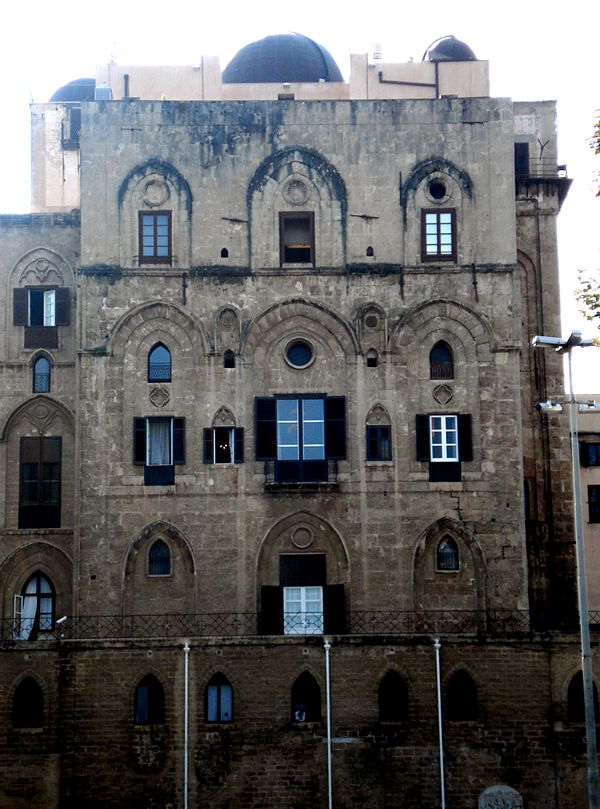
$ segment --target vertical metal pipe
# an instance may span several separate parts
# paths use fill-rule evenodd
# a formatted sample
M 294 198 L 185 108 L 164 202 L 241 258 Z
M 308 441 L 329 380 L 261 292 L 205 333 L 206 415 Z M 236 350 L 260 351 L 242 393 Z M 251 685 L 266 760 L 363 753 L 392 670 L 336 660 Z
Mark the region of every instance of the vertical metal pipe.
M 574 501 L 575 531 L 575 540 L 577 564 L 578 601 L 580 625 L 582 670 L 588 773 L 588 796 L 590 809 L 600 809 L 600 795 L 596 735 L 592 662 L 592 654 L 590 641 L 585 557 L 581 497 L 579 444 L 578 435 L 576 406 L 573 389 L 572 370 L 572 350 L 568 350 L 569 396 L 569 413 L 571 440 L 573 497 Z
M 326 668 L 326 707 L 327 729 L 327 766 L 328 788 L 328 808 L 333 809 L 332 794 L 332 752 L 331 729 L 331 700 L 330 677 L 330 654 L 331 644 L 329 640 L 325 639 L 324 644 Z
M 189 731 L 189 670 L 188 663 L 190 648 L 189 642 L 186 640 L 183 647 L 184 657 L 184 751 L 183 782 L 184 792 L 183 809 L 188 809 L 188 770 L 189 766 L 188 761 Z
M 434 644 L 436 659 L 436 674 L 437 696 L 438 720 L 439 756 L 440 784 L 441 809 L 445 809 L 446 804 L 445 799 L 444 751 L 443 743 L 442 706 L 441 679 L 440 654 L 441 644 L 438 636 L 434 640 Z

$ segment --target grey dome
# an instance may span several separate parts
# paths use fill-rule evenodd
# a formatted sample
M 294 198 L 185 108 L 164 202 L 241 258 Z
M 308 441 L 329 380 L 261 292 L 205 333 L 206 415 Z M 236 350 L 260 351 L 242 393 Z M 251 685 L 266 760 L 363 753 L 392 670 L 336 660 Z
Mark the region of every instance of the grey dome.
M 81 78 L 72 81 L 59 88 L 50 98 L 50 102 L 73 102 L 90 101 L 94 100 L 95 78 Z
M 291 33 L 280 35 L 273 35 L 247 45 L 236 54 L 224 70 L 222 76 L 223 83 L 256 83 L 317 82 L 321 80 L 328 82 L 342 82 L 343 78 L 337 65 L 327 50 L 311 39 L 299 34 Z
M 476 56 L 470 47 L 465 43 L 452 36 L 444 37 L 428 54 L 429 61 L 469 61 L 476 60 Z

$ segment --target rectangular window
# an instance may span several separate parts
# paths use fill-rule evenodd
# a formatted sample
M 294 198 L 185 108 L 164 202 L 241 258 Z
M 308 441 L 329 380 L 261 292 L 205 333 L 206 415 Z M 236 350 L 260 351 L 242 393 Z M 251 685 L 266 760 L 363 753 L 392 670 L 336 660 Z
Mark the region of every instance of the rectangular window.
M 68 288 L 28 287 L 13 289 L 13 325 L 25 325 L 25 333 L 24 348 L 58 348 L 58 336 L 57 327 L 69 325 L 70 319 L 70 292 Z
M 185 464 L 185 422 L 184 418 L 162 417 L 134 418 L 133 462 L 144 466 L 144 485 L 172 485 L 175 481 L 175 465 Z
M 429 415 L 416 415 L 416 438 L 417 460 L 429 461 L 429 479 L 433 482 L 452 482 L 461 480 L 461 461 L 473 461 L 472 433 L 471 418 L 470 414 L 433 414 Z
M 150 263 L 159 264 L 171 264 L 172 258 L 171 245 L 172 241 L 171 220 L 171 211 L 139 212 L 139 264 L 146 264 Z
M 284 635 L 298 635 L 323 634 L 324 630 L 323 599 L 323 588 L 319 586 L 307 586 L 303 587 L 283 587 L 284 607 Z
M 591 467 L 600 466 L 600 442 L 580 442 L 580 457 L 581 465 L 585 467 Z
M 421 229 L 421 261 L 457 261 L 456 220 L 455 209 L 439 210 L 422 210 Z
M 453 415 L 430 416 L 430 462 L 458 461 L 458 431 L 457 416 Z
M 592 523 L 600 523 L 600 485 L 588 485 L 588 492 L 589 522 Z
M 275 482 L 315 482 L 328 480 L 329 472 L 328 461 L 346 458 L 345 415 L 345 397 L 332 397 L 313 395 L 299 397 L 260 398 L 256 400 L 256 460 L 273 460 L 275 467 Z
M 20 447 L 20 489 L 19 512 L 19 528 L 51 528 L 60 527 L 61 477 L 61 437 L 22 437 Z
M 280 262 L 282 266 L 289 263 L 315 264 L 314 235 L 314 212 L 280 212 Z
M 243 463 L 244 457 L 244 432 L 243 428 L 226 427 L 204 428 L 204 464 L 222 464 Z
M 391 442 L 391 429 L 390 425 L 367 425 L 366 430 L 366 456 L 368 461 L 387 461 L 392 459 Z

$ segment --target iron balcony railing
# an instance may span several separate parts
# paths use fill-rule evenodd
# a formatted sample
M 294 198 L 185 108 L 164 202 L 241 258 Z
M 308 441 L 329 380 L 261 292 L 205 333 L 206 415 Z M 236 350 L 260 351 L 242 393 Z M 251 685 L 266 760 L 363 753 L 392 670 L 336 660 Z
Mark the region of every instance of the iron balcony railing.
M 40 631 L 33 622 L 19 624 L 16 619 L 4 619 L 0 625 L 0 640 L 18 642 L 25 641 L 63 639 L 67 640 L 172 639 L 187 637 L 234 638 L 271 636 L 271 630 L 263 632 L 263 616 L 255 613 L 198 613 L 194 614 L 66 616 L 57 620 L 51 631 Z M 343 627 L 339 624 L 330 634 L 362 636 L 440 635 L 482 635 L 503 637 L 527 634 L 532 631 L 529 611 L 506 610 L 471 611 L 465 610 L 432 610 L 428 611 L 355 611 L 346 613 Z M 327 615 L 324 622 L 320 616 L 307 616 L 312 620 L 287 622 L 285 633 L 283 624 L 280 635 L 299 636 L 327 633 Z
M 567 178 L 567 169 L 566 165 L 558 165 L 553 158 L 530 158 L 526 166 L 516 168 L 518 179 L 526 177 L 530 179 L 542 179 Z
M 337 484 L 338 469 L 336 460 L 326 460 L 290 461 L 284 461 L 274 460 L 265 462 L 265 486 L 294 486 L 304 484 L 310 485 L 325 484 Z

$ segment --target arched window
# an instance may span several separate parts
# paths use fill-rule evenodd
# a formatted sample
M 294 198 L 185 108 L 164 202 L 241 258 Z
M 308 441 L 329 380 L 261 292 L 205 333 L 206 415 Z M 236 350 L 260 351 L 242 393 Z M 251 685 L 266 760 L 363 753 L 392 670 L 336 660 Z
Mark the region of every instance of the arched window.
M 231 350 L 226 350 L 223 355 L 223 364 L 224 368 L 235 368 L 235 353 Z
M 134 720 L 135 724 L 146 725 L 164 723 L 164 692 L 162 686 L 157 678 L 153 674 L 148 674 L 138 683 L 135 693 Z
M 231 684 L 223 674 L 218 673 L 213 676 L 207 685 L 205 695 L 205 712 L 206 722 L 211 722 L 224 723 L 233 721 L 233 690 Z
M 459 571 L 459 553 L 456 541 L 450 535 L 445 535 L 439 543 L 437 548 L 436 557 L 436 569 L 439 571 Z
M 449 345 L 442 340 L 435 344 L 431 350 L 429 358 L 430 364 L 430 378 L 436 380 L 454 379 L 454 364 L 452 351 Z
M 583 679 L 582 672 L 580 671 L 574 675 L 569 684 L 567 698 L 567 714 L 569 722 L 583 723 L 585 720 L 585 712 L 583 692 Z M 593 695 L 595 719 L 597 724 L 599 715 L 597 687 L 595 681 L 593 684 Z
M 16 639 L 25 640 L 34 638 L 39 631 L 51 631 L 54 627 L 54 611 L 55 595 L 53 586 L 49 579 L 37 571 L 26 583 L 20 595 L 15 595 L 14 612 L 14 634 Z
M 35 361 L 33 365 L 33 380 L 32 389 L 33 393 L 45 393 L 50 391 L 50 376 L 51 368 L 49 360 L 44 356 L 40 356 Z
M 169 548 L 164 541 L 157 539 L 152 545 L 149 550 L 148 567 L 148 575 L 157 576 L 169 575 L 171 572 L 171 557 Z
M 291 695 L 291 711 L 292 721 L 297 722 L 317 722 L 321 721 L 321 692 L 318 684 L 312 675 L 308 672 L 303 672 L 296 680 L 292 686 Z
M 43 692 L 39 684 L 31 677 L 26 677 L 20 682 L 15 691 L 13 699 L 13 708 L 12 723 L 14 728 L 37 728 L 43 726 L 44 701 Z
M 378 352 L 374 349 L 369 349 L 367 353 L 367 367 L 378 367 Z
M 169 350 L 161 343 L 157 343 L 150 351 L 148 355 L 148 382 L 171 382 L 171 355 Z
M 468 673 L 464 670 L 460 670 L 453 675 L 448 682 L 447 687 L 447 715 L 449 720 L 456 721 L 469 721 L 476 720 L 478 715 L 477 690 L 475 683 Z
M 380 682 L 378 694 L 379 720 L 393 722 L 405 721 L 408 717 L 408 690 L 406 682 L 402 676 L 396 671 L 389 671 Z

